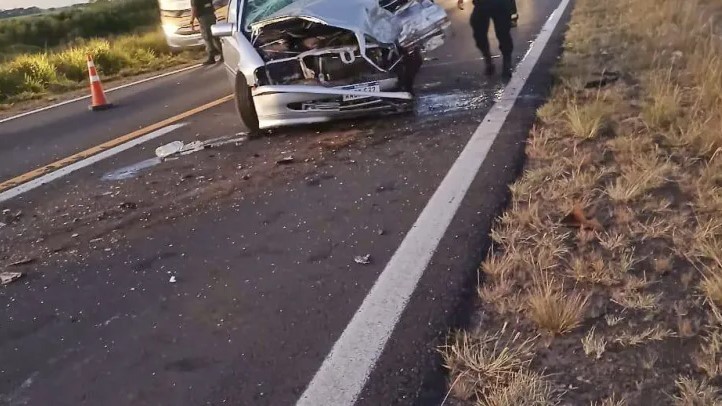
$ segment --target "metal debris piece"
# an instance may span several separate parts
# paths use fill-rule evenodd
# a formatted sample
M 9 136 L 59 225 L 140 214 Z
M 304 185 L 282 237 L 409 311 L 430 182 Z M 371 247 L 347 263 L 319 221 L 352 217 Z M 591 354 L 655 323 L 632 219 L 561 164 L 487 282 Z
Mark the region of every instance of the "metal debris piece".
M 186 155 L 194 153 L 204 149 L 208 146 L 203 143 L 204 142 L 198 141 L 196 140 L 184 145 L 180 151 L 178 152 L 182 155 Z
M 604 226 L 594 217 L 593 213 L 587 214 L 581 204 L 577 203 L 573 207 L 571 212 L 564 218 L 562 219 L 562 223 L 568 226 L 577 227 L 581 229 L 584 229 L 596 231 L 602 231 Z
M 120 209 L 129 210 L 133 210 L 137 209 L 137 204 L 134 202 L 127 201 L 120 204 L 119 207 Z
M 11 263 L 10 262 L 9 266 L 16 266 L 28 264 L 33 262 L 37 259 L 33 258 L 27 257 Z
M 355 256 L 354 258 L 354 262 L 358 264 L 366 265 L 371 263 L 371 255 L 369 254 L 365 254 L 367 255 L 359 256 Z
M 605 71 L 600 74 L 598 78 L 593 80 L 588 81 L 585 85 L 585 89 L 600 88 L 606 86 L 619 80 L 620 78 L 620 73 L 611 71 L 609 72 Z
M 0 272 L 0 285 L 6 285 L 15 281 L 21 278 L 24 275 L 20 272 Z
M 283 157 L 277 161 L 277 164 L 289 164 L 294 162 L 294 157 L 290 155 Z
M 167 157 L 178 153 L 182 151 L 184 147 L 184 143 L 181 141 L 173 141 L 173 142 L 163 145 L 159 147 L 155 150 L 156 157 L 163 159 Z
M 169 283 L 176 283 L 177 281 L 176 276 L 172 275 L 169 280 Z
M 0 218 L 4 224 L 12 224 L 18 222 L 21 218 L 23 214 L 22 210 L 18 210 L 15 214 L 12 214 L 10 209 L 4 209 L 2 212 L 2 217 Z

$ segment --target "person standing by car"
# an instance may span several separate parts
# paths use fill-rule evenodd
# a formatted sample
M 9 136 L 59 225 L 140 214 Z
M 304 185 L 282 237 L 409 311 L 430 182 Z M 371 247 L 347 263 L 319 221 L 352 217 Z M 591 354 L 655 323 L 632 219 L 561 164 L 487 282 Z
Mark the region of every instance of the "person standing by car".
M 510 78 L 512 74 L 512 60 L 511 56 L 513 49 L 513 43 L 511 35 L 512 21 L 512 5 L 509 0 L 473 0 L 474 7 L 470 21 L 473 31 L 474 38 L 477 46 L 482 53 L 486 66 L 485 73 L 488 75 L 493 75 L 496 69 L 492 59 L 488 37 L 488 32 L 490 23 L 493 19 L 495 30 L 503 60 L 502 76 L 506 79 Z M 464 0 L 458 0 L 458 8 L 464 10 Z
M 211 26 L 216 23 L 215 7 L 212 0 L 191 0 L 191 19 L 190 24 L 193 29 L 196 18 L 198 20 L 202 37 L 203 37 L 208 55 L 208 59 L 202 65 L 211 65 L 216 63 L 215 57 L 220 55 L 222 60 L 221 44 L 219 39 L 214 37 L 211 32 Z

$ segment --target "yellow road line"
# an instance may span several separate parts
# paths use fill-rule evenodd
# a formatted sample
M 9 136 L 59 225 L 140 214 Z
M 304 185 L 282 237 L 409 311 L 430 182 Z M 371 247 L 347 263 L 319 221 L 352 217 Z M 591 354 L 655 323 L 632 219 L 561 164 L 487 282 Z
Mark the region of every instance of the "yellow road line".
M 72 155 L 0 183 L 0 192 L 1 192 L 29 181 L 94 155 L 105 150 L 109 149 L 145 135 L 149 133 L 177 122 L 186 118 L 222 104 L 232 99 L 233 95 L 229 95 L 222 98 L 192 109 L 156 123 L 132 132 L 114 139 Z

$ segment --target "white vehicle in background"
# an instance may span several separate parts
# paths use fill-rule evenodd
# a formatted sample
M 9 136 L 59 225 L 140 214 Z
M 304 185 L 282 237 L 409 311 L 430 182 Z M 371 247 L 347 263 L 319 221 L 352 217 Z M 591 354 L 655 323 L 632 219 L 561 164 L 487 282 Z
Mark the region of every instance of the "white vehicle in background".
M 191 14 L 191 0 L 158 0 L 159 4 L 161 22 L 169 47 L 177 50 L 204 46 L 204 43 L 197 23 L 194 28 L 189 25 Z M 213 0 L 216 12 L 216 16 L 219 23 L 225 22 L 227 20 L 229 0 Z

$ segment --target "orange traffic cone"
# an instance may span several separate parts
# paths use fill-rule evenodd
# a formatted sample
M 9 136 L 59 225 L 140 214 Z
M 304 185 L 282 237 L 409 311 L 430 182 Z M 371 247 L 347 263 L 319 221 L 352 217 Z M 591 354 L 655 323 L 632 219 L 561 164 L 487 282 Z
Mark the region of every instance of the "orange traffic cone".
M 106 99 L 105 94 L 92 57 L 88 54 L 87 59 L 87 63 L 89 74 L 91 95 L 92 101 L 89 109 L 93 111 L 105 110 L 111 108 L 112 104 L 108 103 Z

